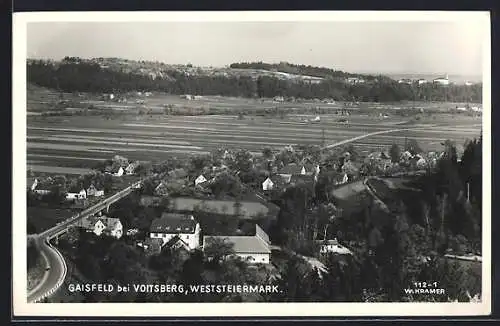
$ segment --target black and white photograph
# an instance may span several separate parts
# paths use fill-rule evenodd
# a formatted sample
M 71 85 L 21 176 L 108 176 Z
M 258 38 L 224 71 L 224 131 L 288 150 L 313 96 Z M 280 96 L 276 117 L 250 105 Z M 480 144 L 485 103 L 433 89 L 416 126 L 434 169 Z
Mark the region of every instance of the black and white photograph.
M 380 12 L 268 12 L 42 13 L 14 13 L 13 182 L 13 269 L 14 312 L 33 315 L 136 315 L 195 316 L 422 315 L 488 315 L 491 303 L 491 229 L 490 20 L 488 12 Z

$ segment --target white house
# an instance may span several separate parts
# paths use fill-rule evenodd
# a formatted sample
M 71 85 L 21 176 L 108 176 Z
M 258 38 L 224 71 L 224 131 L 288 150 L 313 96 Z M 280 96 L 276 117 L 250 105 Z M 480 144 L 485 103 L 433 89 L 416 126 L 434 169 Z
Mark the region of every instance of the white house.
M 113 237 L 118 239 L 122 237 L 123 233 L 123 227 L 120 220 L 118 218 L 114 218 L 103 216 L 97 217 L 90 217 L 81 221 L 79 226 L 85 229 L 89 232 L 92 232 L 98 236 L 103 235 L 101 234 L 106 234 Z
M 135 171 L 139 165 L 137 162 L 133 162 L 129 164 L 128 164 L 124 171 L 127 175 L 132 175 L 136 172 Z
M 334 240 L 320 240 L 316 242 L 320 244 L 320 254 L 324 255 L 332 253 L 343 255 L 352 255 L 352 252 L 347 248 L 338 243 L 337 239 L 332 239 Z
M 113 175 L 118 177 L 123 176 L 124 172 L 124 169 L 121 167 L 119 167 L 118 171 Z
M 319 122 L 320 120 L 320 116 L 316 116 L 315 118 L 310 121 L 316 122 Z
M 202 175 L 198 176 L 195 180 L 195 186 L 196 186 L 207 181 L 207 179 Z
M 87 196 L 101 197 L 104 196 L 104 190 L 97 190 L 97 189 L 92 183 L 87 190 Z
M 344 184 L 348 182 L 348 177 L 347 173 L 342 173 L 335 176 L 333 181 L 334 185 L 340 185 Z
M 85 190 L 83 189 L 78 193 L 74 193 L 68 192 L 66 195 L 66 200 L 80 200 L 85 199 L 87 198 L 87 194 Z
M 425 79 L 419 79 L 418 82 L 419 85 L 425 84 L 429 82 Z
M 262 188 L 264 191 L 271 190 L 273 189 L 274 185 L 273 181 L 269 178 L 267 178 L 262 184 Z
M 448 75 L 444 76 L 446 77 L 440 77 L 433 80 L 433 83 L 443 85 L 448 85 L 449 83 Z
M 201 229 L 199 224 L 192 215 L 186 216 L 187 215 L 168 213 L 163 213 L 161 218 L 158 218 L 152 221 L 150 228 L 150 238 L 162 239 L 164 244 L 168 243 L 173 237 L 177 236 L 184 242 L 190 250 L 197 249 L 200 245 L 200 235 Z
M 31 191 L 34 191 L 36 188 L 38 184 L 38 179 L 35 179 L 31 186 Z
M 256 264 L 258 263 L 263 264 L 269 264 L 271 252 L 269 238 L 267 234 L 257 225 L 255 235 L 251 236 L 203 236 L 203 249 L 205 250 L 209 244 L 217 240 L 222 240 L 228 243 L 232 243 L 233 247 L 234 255 L 241 258 L 249 263 Z

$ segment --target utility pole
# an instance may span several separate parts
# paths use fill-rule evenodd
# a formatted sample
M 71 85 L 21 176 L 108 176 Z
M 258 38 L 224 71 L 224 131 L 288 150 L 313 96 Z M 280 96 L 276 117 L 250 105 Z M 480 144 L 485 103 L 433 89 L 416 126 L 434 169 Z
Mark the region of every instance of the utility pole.
M 322 128 L 322 147 L 326 146 L 325 145 L 325 131 L 323 126 Z

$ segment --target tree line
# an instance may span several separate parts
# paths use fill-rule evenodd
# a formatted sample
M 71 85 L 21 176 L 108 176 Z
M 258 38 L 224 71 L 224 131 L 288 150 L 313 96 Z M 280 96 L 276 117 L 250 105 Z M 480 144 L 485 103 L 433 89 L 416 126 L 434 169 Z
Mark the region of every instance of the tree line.
M 308 99 L 319 98 L 330 98 L 339 101 L 388 102 L 411 101 L 432 101 L 471 102 L 478 103 L 482 101 L 482 85 L 465 86 L 459 85 L 441 86 L 433 84 L 413 85 L 399 84 L 390 78 L 381 78 L 362 84 L 351 85 L 340 79 L 327 79 L 317 85 L 302 81 L 283 80 L 269 76 L 259 76 L 256 80 L 248 76 L 217 76 L 199 75 L 191 76 L 179 71 L 173 70 L 166 71 L 167 77 L 158 76 L 154 77 L 147 75 L 101 68 L 98 63 L 65 61 L 56 65 L 40 60 L 29 61 L 27 68 L 27 74 L 28 82 L 41 86 L 67 92 L 116 93 L 135 91 L 157 91 L 175 94 L 219 95 L 252 98 L 269 98 L 277 96 Z

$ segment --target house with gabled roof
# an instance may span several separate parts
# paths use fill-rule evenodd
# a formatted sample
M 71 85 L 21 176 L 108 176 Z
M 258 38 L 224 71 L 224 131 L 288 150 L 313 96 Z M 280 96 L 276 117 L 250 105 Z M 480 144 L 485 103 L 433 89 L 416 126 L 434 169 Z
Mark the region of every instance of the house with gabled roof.
M 316 243 L 320 245 L 320 249 L 319 251 L 320 255 L 336 254 L 343 255 L 352 255 L 352 251 L 347 248 L 339 243 L 337 239 L 332 239 L 334 240 L 317 240 Z
M 161 217 L 153 220 L 150 229 L 150 238 L 162 239 L 165 244 L 173 238 L 177 236 L 186 243 L 190 250 L 198 248 L 200 244 L 200 235 L 201 231 L 200 224 L 195 219 L 193 215 L 189 215 L 172 213 L 163 213 Z
M 249 236 L 203 236 L 203 248 L 204 250 L 213 243 L 222 240 L 227 243 L 231 243 L 233 246 L 232 248 L 234 255 L 252 264 L 270 264 L 270 257 L 271 253 L 269 237 L 257 224 L 255 235 Z
M 138 167 L 139 166 L 139 162 L 132 162 L 127 165 L 124 171 L 127 175 L 133 175 Z
M 103 189 L 99 189 L 99 190 L 93 185 L 95 184 L 91 184 L 87 189 L 86 192 L 87 196 L 101 197 L 104 196 L 104 191 Z
M 262 184 L 262 189 L 265 191 L 272 190 L 274 186 L 274 182 L 268 177 Z
M 104 216 L 99 216 L 97 217 L 90 217 L 82 219 L 77 225 L 77 226 L 82 228 L 89 232 L 92 232 L 98 236 L 105 234 L 114 237 L 118 239 L 123 235 L 123 226 L 120 220 L 121 219 Z
M 207 180 L 203 175 L 199 175 L 195 180 L 194 182 L 195 186 L 197 186 L 207 181 Z

